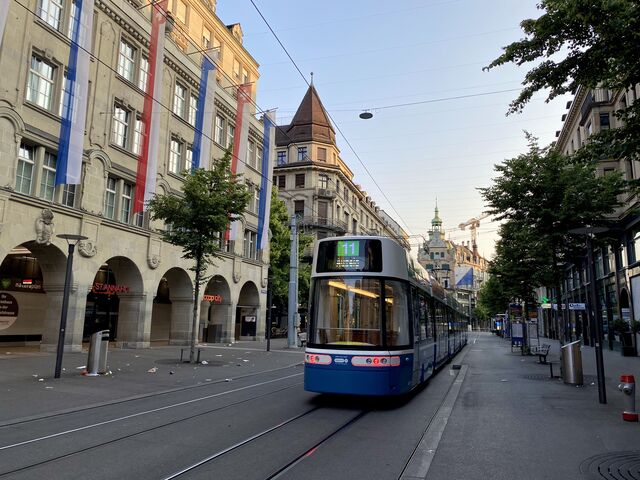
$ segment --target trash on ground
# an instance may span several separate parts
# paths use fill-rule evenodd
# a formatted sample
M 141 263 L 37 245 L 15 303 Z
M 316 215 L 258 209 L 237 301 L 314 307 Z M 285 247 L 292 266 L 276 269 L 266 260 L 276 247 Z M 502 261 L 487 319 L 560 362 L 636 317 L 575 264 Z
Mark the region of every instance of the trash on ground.
M 230 382 L 233 380 L 231 378 L 227 378 L 226 377 L 225 382 Z
M 43 378 L 39 378 L 38 380 L 39 382 L 43 382 L 45 380 Z
M 172 375 L 176 372 L 173 371 L 169 371 L 169 374 Z
M 200 363 L 203 365 L 207 365 L 208 363 L 208 361 L 204 360 Z
M 158 371 L 157 367 L 153 367 L 147 371 L 149 372 L 147 373 L 156 373 Z
M 79 366 L 75 368 L 79 370 L 86 369 L 86 365 L 82 365 L 84 366 Z
M 46 386 L 45 389 L 52 389 L 55 387 L 50 386 Z

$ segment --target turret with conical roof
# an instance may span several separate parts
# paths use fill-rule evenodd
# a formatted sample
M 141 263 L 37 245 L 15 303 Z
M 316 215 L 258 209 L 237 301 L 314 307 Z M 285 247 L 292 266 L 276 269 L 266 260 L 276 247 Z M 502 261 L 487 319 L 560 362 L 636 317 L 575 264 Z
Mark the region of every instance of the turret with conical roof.
M 317 92 L 312 83 L 307 91 L 290 124 L 282 127 L 276 130 L 276 145 L 281 146 L 293 143 L 306 142 L 316 142 L 336 144 L 334 129 L 324 108 Z

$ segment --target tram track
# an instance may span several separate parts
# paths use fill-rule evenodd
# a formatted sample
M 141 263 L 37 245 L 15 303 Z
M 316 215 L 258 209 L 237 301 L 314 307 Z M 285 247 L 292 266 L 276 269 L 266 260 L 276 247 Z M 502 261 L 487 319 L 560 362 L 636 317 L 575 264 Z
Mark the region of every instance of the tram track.
M 79 449 L 70 452 L 17 468 L 8 471 L 0 472 L 0 478 L 19 473 L 23 473 L 38 467 L 50 464 L 82 454 L 139 436 L 143 435 L 206 415 L 237 406 L 279 393 L 301 385 L 301 383 L 297 383 L 247 398 L 239 401 L 230 403 L 200 412 L 152 427 L 143 429 L 138 431 Z M 67 431 L 5 446 L 0 446 L 0 452 L 12 448 L 17 448 L 32 443 L 51 439 L 63 435 L 78 432 L 79 428 L 72 431 Z M 222 395 L 229 392 L 223 392 L 215 395 Z M 124 417 L 115 420 L 121 421 L 126 418 Z M 180 406 L 191 402 L 182 402 Z M 92 429 L 96 425 L 92 425 L 87 427 Z M 321 407 L 316 407 L 310 411 L 316 410 Z M 127 416 L 126 420 L 132 417 Z
M 204 382 L 155 392 L 131 396 L 125 398 L 58 411 L 50 413 L 26 417 L 8 421 L 0 422 L 0 431 L 5 428 L 18 426 L 26 424 L 89 411 L 110 406 L 115 406 L 148 399 L 184 392 L 191 390 L 215 386 L 246 379 L 262 375 L 281 371 L 297 367 L 303 365 L 302 361 L 284 366 L 258 372 L 254 372 L 209 382 Z

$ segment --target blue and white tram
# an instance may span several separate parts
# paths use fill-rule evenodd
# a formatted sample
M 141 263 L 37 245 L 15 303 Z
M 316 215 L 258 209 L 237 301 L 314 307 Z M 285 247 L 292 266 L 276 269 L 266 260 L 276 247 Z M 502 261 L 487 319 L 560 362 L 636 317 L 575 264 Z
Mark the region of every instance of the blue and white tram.
M 451 358 L 466 345 L 468 319 L 454 299 L 420 266 L 415 263 L 401 246 L 389 238 L 365 236 L 350 236 L 323 239 L 316 242 L 311 277 L 310 312 L 305 360 L 304 389 L 315 392 L 379 396 L 404 394 L 425 381 L 443 364 Z

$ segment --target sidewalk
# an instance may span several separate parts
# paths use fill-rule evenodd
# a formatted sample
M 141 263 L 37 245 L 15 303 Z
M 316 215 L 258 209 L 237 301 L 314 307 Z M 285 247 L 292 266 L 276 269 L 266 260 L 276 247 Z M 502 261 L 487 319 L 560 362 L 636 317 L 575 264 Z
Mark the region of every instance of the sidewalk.
M 64 353 L 62 374 L 60 379 L 54 379 L 56 353 L 40 353 L 31 348 L 0 347 L 0 424 L 19 418 L 38 416 L 43 414 L 104 404 L 128 398 L 177 389 L 189 388 L 203 383 L 220 381 L 295 365 L 302 373 L 303 349 L 287 349 L 287 339 L 279 338 L 271 340 L 271 351 L 267 352 L 265 341 L 201 345 L 202 350 L 199 364 L 180 363 L 180 349 L 185 348 L 185 360 L 189 358 L 189 347 L 165 346 L 146 349 L 110 349 L 107 358 L 109 374 L 96 377 L 81 375 L 87 364 L 87 353 Z

